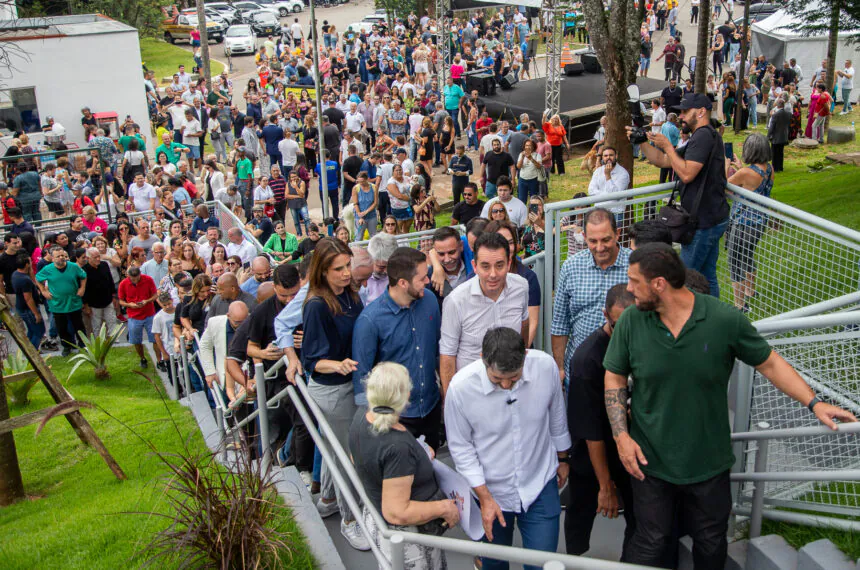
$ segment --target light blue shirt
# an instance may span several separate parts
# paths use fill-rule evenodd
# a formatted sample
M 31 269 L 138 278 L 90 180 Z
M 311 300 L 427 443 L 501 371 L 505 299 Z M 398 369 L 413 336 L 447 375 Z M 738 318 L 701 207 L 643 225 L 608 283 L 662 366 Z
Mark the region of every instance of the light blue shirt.
M 184 187 L 178 187 L 173 193 L 174 199 L 177 204 L 190 204 L 192 200 L 190 196 Z
M 294 348 L 293 333 L 298 326 L 302 324 L 302 315 L 304 302 L 308 293 L 309 285 L 305 284 L 300 289 L 297 294 L 277 316 L 274 323 L 277 347 L 282 349 L 289 348 Z
M 252 277 L 240 285 L 240 289 L 245 292 L 255 297 L 256 297 L 257 291 L 261 283 L 254 277 Z
M 661 133 L 668 138 L 671 143 L 673 147 L 677 147 L 678 143 L 680 139 L 680 131 L 677 126 L 672 123 L 667 121 L 661 127 Z

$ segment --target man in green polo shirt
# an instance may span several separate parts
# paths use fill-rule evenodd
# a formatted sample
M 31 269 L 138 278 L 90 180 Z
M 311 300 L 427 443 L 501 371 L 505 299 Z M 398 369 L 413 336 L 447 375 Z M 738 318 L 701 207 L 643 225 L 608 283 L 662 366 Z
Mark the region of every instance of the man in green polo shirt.
M 238 154 L 234 172 L 237 182 L 236 186 L 242 199 L 243 208 L 245 212 L 246 221 L 250 221 L 253 217 L 252 211 L 254 202 L 253 197 L 253 162 L 247 156 L 246 149 L 244 146 L 238 148 Z
M 649 566 L 660 566 L 673 530 L 675 504 L 694 542 L 693 555 L 696 570 L 723 569 L 726 560 L 728 519 L 731 509 L 729 469 L 734 465 L 727 402 L 728 381 L 736 358 L 755 368 L 782 392 L 806 406 L 824 424 L 836 430 L 835 420 L 854 422 L 854 415 L 819 400 L 811 388 L 784 359 L 774 352 L 742 313 L 714 297 L 693 293 L 684 286 L 686 269 L 671 245 L 651 242 L 632 253 L 629 260 L 628 289 L 634 295 L 636 307 L 626 309 L 615 326 L 605 358 L 605 404 L 620 457 L 632 480 L 636 527 L 625 562 Z M 633 377 L 634 387 L 630 409 L 630 431 L 627 419 L 628 375 Z
M 145 152 L 146 148 L 145 140 L 141 134 L 135 132 L 134 125 L 130 124 L 124 125 L 124 135 L 119 138 L 118 142 L 121 147 L 123 152 L 127 152 L 130 141 L 136 139 L 138 142 L 140 151 Z
M 172 134 L 168 132 L 162 133 L 162 139 L 163 143 L 156 148 L 155 155 L 157 160 L 160 153 L 165 153 L 169 163 L 176 165 L 180 159 L 183 153 L 191 152 L 189 148 L 183 144 L 172 141 Z
M 46 298 L 48 310 L 53 314 L 58 332 L 63 344 L 62 355 L 67 356 L 72 348 L 77 348 L 80 344 L 78 332 L 85 330 L 82 316 L 83 296 L 86 286 L 87 276 L 83 269 L 76 263 L 69 263 L 69 254 L 61 246 L 56 246 L 51 249 L 52 263 L 42 268 L 36 275 L 36 280 L 42 294 Z M 75 334 L 69 331 L 70 322 Z

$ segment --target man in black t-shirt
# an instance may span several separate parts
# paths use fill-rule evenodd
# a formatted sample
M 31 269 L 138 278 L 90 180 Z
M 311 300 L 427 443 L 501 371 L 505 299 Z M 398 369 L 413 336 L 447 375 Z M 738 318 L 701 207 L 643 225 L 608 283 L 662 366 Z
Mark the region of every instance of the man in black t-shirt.
M 31 270 L 31 260 L 25 252 L 16 257 L 16 270 L 11 274 L 7 291 L 15 291 L 15 308 L 18 315 L 25 324 L 28 339 L 35 348 L 39 348 L 46 331 L 45 325 L 38 307 L 39 294 L 38 289 L 30 276 Z
M 620 460 L 604 404 L 604 383 L 605 371 L 603 363 L 615 323 L 626 308 L 634 303 L 634 296 L 626 290 L 626 284 L 612 286 L 607 293 L 603 312 L 606 322 L 579 345 L 572 356 L 570 388 L 567 411 L 569 430 L 574 443 L 570 456 L 570 493 L 565 522 L 565 539 L 567 554 L 580 555 L 589 550 L 591 534 L 595 513 L 611 518 L 618 517 L 619 497 L 625 507 L 623 515 L 626 521 L 621 561 L 625 561 L 625 554 L 635 527 L 632 505 L 632 494 L 629 475 Z
M 5 248 L 3 253 L 0 256 L 0 292 L 6 294 L 10 304 L 14 306 L 14 299 L 11 297 L 15 292 L 12 286 L 12 277 L 17 268 L 17 263 L 16 258 L 21 245 L 20 239 L 17 234 L 7 233 L 4 239 Z
M 353 189 L 356 183 L 356 178 L 361 170 L 362 165 L 364 162 L 362 158 L 357 155 L 357 148 L 354 144 L 349 144 L 348 149 L 348 157 L 343 162 L 342 169 L 344 180 L 343 185 L 341 202 L 344 207 L 350 202 Z
M 295 261 L 301 259 L 315 249 L 321 237 L 318 225 L 311 223 L 308 228 L 308 237 L 299 242 L 297 249 L 290 254 L 289 261 Z
M 472 182 L 467 182 L 464 187 L 463 192 L 463 201 L 456 204 L 452 212 L 451 221 L 452 225 L 462 224 L 464 225 L 474 218 L 479 217 L 486 202 L 478 199 L 478 189 L 476 184 Z
M 336 98 L 332 95 L 328 102 L 330 106 L 322 111 L 323 117 L 328 117 L 329 121 L 332 125 L 336 126 L 339 132 L 343 131 L 345 115 L 341 110 L 336 107 Z
M 669 83 L 669 86 L 663 89 L 661 93 L 661 105 L 668 113 L 670 108 L 680 105 L 683 95 L 682 89 L 678 87 L 676 78 L 672 78 Z
M 485 194 L 489 198 L 495 197 L 497 193 L 496 188 L 496 182 L 501 175 L 509 176 L 511 180 L 515 180 L 516 176 L 513 159 L 510 154 L 502 150 L 502 144 L 500 139 L 497 138 L 492 141 L 492 152 L 485 155 L 482 162 L 480 176 L 482 177 L 486 176 Z
M 695 232 L 691 240 L 682 243 L 681 258 L 687 268 L 699 271 L 709 280 L 712 296 L 720 297 L 716 273 L 716 265 L 719 254 L 719 243 L 728 223 L 729 207 L 726 197 L 725 151 L 722 138 L 710 124 L 712 104 L 707 95 L 695 93 L 686 95 L 681 102 L 679 114 L 682 132 L 690 133 L 689 142 L 684 148 L 676 150 L 666 136 L 660 134 L 648 133 L 648 138 L 654 145 L 641 145 L 642 149 L 648 161 L 659 167 L 673 169 L 678 180 L 682 205 L 695 221 Z M 699 191 L 702 195 L 698 210 L 694 212 L 694 202 Z

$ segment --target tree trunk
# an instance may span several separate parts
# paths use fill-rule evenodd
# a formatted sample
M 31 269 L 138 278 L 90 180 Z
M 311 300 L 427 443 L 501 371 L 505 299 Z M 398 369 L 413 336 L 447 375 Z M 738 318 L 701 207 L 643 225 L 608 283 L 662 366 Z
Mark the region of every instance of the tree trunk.
M 706 88 L 709 62 L 710 34 L 710 24 L 712 16 L 711 11 L 711 0 L 701 0 L 699 9 L 698 28 L 695 75 L 694 80 L 694 89 L 696 93 L 706 93 Z
M 9 432 L 0 435 L 0 506 L 6 506 L 25 498 L 24 488 L 17 455 L 13 432 Z M 0 371 L 0 422 L 7 420 L 10 416 L 7 401 L 5 387 L 2 376 L 2 371 Z
M 836 79 L 836 60 L 838 45 L 838 41 L 840 13 L 842 9 L 842 0 L 832 0 L 828 44 L 827 57 L 826 84 L 828 92 L 832 94 Z M 825 119 L 823 135 L 826 138 L 832 115 L 828 115 Z
M 633 180 L 633 164 L 632 147 L 627 138 L 625 128 L 632 123 L 628 104 L 627 85 L 635 81 L 638 64 L 640 41 L 639 31 L 641 22 L 634 0 L 614 0 L 611 12 L 606 12 L 602 0 L 584 0 L 583 10 L 590 33 L 590 38 L 606 80 L 606 144 L 615 148 L 618 156 L 618 163 L 630 173 L 631 185 Z
M 747 60 L 749 28 L 749 12 L 750 2 L 745 2 L 744 9 L 743 34 L 741 44 L 741 56 L 738 81 L 739 79 L 738 91 L 736 95 L 736 102 L 734 122 L 734 129 L 735 133 L 739 133 L 742 125 L 742 106 L 744 83 L 744 79 L 750 76 L 744 72 Z M 748 109 L 748 113 L 758 112 L 756 108 Z
M 202 74 L 205 79 L 205 84 L 207 91 L 211 91 L 212 87 L 211 81 L 210 60 L 207 21 L 206 21 L 204 8 L 205 4 L 205 0 L 197 0 L 198 29 L 200 34 L 202 65 Z M 201 123 L 204 129 L 206 128 L 206 121 L 204 117 L 201 117 Z

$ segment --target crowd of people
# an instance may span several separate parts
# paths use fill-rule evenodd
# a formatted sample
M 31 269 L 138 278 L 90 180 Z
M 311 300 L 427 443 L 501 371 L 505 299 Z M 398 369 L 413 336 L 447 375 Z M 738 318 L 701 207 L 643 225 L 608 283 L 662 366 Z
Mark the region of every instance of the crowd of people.
M 828 426 L 854 417 L 820 399 L 755 330 L 745 316 L 755 293 L 755 249 L 768 223 L 766 215 L 726 200 L 726 180 L 768 197 L 779 162 L 779 136 L 798 75 L 764 73 L 756 89 L 776 89 L 768 138 L 753 132 L 733 159 L 726 160 L 718 118 L 721 101 L 680 86 L 685 51 L 676 32 L 677 2 L 659 2 L 643 28 L 642 66 L 650 56 L 649 33 L 668 25 L 673 38 L 664 51 L 669 85 L 652 105 L 647 144 L 635 145 L 633 153 L 661 168 L 661 180 L 677 178 L 681 204 L 693 217 L 681 228 L 658 221 L 653 205 L 646 204 L 646 219 L 633 223 L 623 205 L 610 202 L 566 217 L 556 231 L 567 238 L 568 254 L 551 295 L 523 259 L 544 251 L 544 205 L 550 177 L 563 175 L 568 133 L 558 116 L 492 122 L 478 93 L 463 92 L 463 72 L 485 66 L 495 75 L 528 73 L 529 19 L 514 9 L 452 22 L 452 60 L 445 86 L 435 80 L 440 61 L 429 18 L 408 15 L 390 30 L 343 31 L 323 22 L 319 72 L 326 109 L 318 117 L 311 94 L 314 74 L 304 29 L 296 22 L 283 38 L 268 38 L 257 55 L 258 72 L 239 93 L 225 73 L 208 89 L 180 68 L 162 95 L 154 81 L 147 85 L 156 139 L 150 142 L 131 118 L 117 142 L 103 135 L 84 108 L 81 123 L 93 152 L 80 162 L 60 156 L 5 161 L 0 203 L 8 229 L 0 259 L 0 284 L 35 347 L 67 355 L 80 348 L 80 335 L 125 325 L 142 368 L 148 368 L 147 342 L 166 375 L 183 348 L 190 357 L 191 390 L 221 393 L 239 420 L 254 411 L 256 364 L 286 363 L 264 389 L 271 398 L 301 374 L 340 445 L 349 450 L 371 503 L 352 513 L 295 407 L 286 399 L 268 413 L 278 464 L 294 465 L 314 494 L 321 517 L 341 515 L 341 532 L 353 548 L 390 550 L 368 509 L 379 511 L 389 527 L 439 535 L 458 522 L 460 511 L 435 480 L 431 459 L 444 446 L 477 498 L 487 542 L 510 545 L 519 526 L 524 547 L 555 552 L 561 525 L 559 489 L 569 486 L 564 531 L 566 552 L 586 553 L 595 515 L 626 518 L 623 562 L 670 567 L 679 535 L 691 534 L 696 568 L 724 567 L 732 455 L 725 395 L 734 359 L 749 363 Z M 587 194 L 601 196 L 626 190 L 631 178 L 605 140 L 603 123 L 595 136 L 597 160 Z M 408 569 L 446 568 L 442 551 L 411 544 L 406 549 Z M 720 302 L 716 266 L 725 231 L 734 305 Z M 454 227 L 435 227 L 440 200 L 433 183 L 441 177 L 451 183 Z M 231 444 L 248 453 L 260 453 L 258 428 L 251 422 Z M 552 303 L 551 335 L 544 350 L 534 348 L 543 304 Z M 307 200 L 313 184 L 333 216 L 312 221 Z M 69 226 L 51 232 L 37 231 L 33 223 L 69 216 Z M 398 235 L 429 229 L 415 249 Z M 508 563 L 484 557 L 475 564 L 488 570 L 508 568 Z M 219 217 L 206 201 L 221 202 L 238 217 Z M 831 99 L 819 88 L 814 113 Z M 28 155 L 28 140 L 20 136 L 16 152 Z M 849 81 L 854 73 L 848 61 L 840 77 Z M 738 91 L 722 93 L 724 107 Z M 207 136 L 215 153 L 202 153 Z M 478 152 L 477 166 L 465 151 Z

